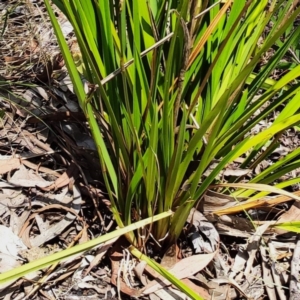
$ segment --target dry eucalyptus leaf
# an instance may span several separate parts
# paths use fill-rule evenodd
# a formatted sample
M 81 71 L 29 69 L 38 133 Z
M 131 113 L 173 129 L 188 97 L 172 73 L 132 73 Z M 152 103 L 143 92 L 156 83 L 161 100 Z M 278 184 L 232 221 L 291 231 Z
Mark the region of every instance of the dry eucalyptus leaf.
M 60 88 L 65 92 L 69 89 L 73 94 L 74 92 L 74 90 L 72 82 L 69 75 L 65 76 L 59 83 L 60 83 Z
M 21 164 L 20 161 L 20 159 L 13 157 L 7 157 L 3 158 L 3 156 L 0 156 L 0 174 L 4 174 L 7 173 L 11 171 L 19 168 Z
M 220 239 L 219 235 L 215 228 L 213 224 L 206 219 L 201 212 L 195 209 L 192 209 L 188 217 L 188 222 L 192 224 L 195 228 L 194 232 L 191 233 L 189 237 L 192 241 L 194 247 L 196 251 L 196 253 L 200 253 L 204 251 L 206 252 L 211 252 L 215 251 L 218 247 Z M 206 240 L 202 239 L 202 235 L 206 236 Z
M 67 212 L 66 216 L 60 221 L 50 227 L 45 231 L 40 233 L 40 234 L 30 238 L 30 244 L 35 247 L 37 247 L 54 238 L 58 235 L 62 233 L 67 227 L 75 221 L 76 217 L 73 213 Z M 74 184 L 73 189 L 73 199 L 71 207 L 74 211 L 78 214 L 81 208 L 81 195 L 79 190 Z M 50 207 L 52 205 L 50 205 L 46 207 Z
M 3 273 L 8 271 L 19 266 L 20 266 L 20 262 L 17 261 L 17 258 L 12 256 L 8 254 L 0 253 L 0 273 Z
M 203 209 L 204 213 L 208 213 L 217 211 L 217 210 L 229 208 L 237 204 L 237 199 L 229 195 L 227 195 L 209 190 L 205 193 L 205 194 L 203 198 Z M 239 202 L 245 198 L 238 198 Z
M 15 207 L 16 208 L 24 205 L 26 198 L 26 196 L 20 192 L 19 191 L 15 191 L 10 195 L 4 194 L 0 194 L 0 216 L 2 216 L 6 213 L 10 214 L 11 210 L 11 207 Z
M 39 95 L 43 97 L 43 99 L 47 101 L 49 100 L 49 96 L 47 92 L 44 88 L 40 86 L 38 86 L 30 88 L 35 92 L 39 94 Z
M 247 174 L 253 170 L 250 169 L 226 169 L 223 173 L 224 176 L 233 176 L 238 177 L 243 176 Z
M 13 211 L 10 212 L 10 227 L 17 236 L 20 232 L 24 224 L 28 218 L 30 214 L 30 212 L 29 210 L 25 210 L 22 214 L 18 214 Z
M 202 270 L 204 268 L 210 263 L 215 256 L 216 252 L 206 254 L 201 254 L 195 255 L 185 258 L 181 260 L 168 271 L 179 279 L 187 278 Z M 146 289 L 143 292 L 144 296 L 157 291 L 165 286 L 170 285 L 169 281 L 162 277 L 163 276 L 158 276 L 158 278 L 154 280 L 144 288 Z
M 296 220 L 300 220 L 300 204 L 299 202 L 295 202 L 290 208 L 289 210 L 284 213 L 279 217 L 278 222 L 279 223 L 291 222 Z
M 10 180 L 8 180 L 9 183 L 19 187 L 19 186 L 26 187 L 46 187 L 52 184 L 52 182 L 47 181 L 40 176 L 40 175 L 35 173 L 33 170 L 29 170 L 25 168 L 26 167 L 22 165 L 19 170 L 17 170 Z
M 11 255 L 16 257 L 17 256 L 19 251 L 27 248 L 23 243 L 21 239 L 16 235 L 15 235 L 11 229 L 3 225 L 0 225 L 0 241 L 1 239 L 0 248 L 0 253 Z

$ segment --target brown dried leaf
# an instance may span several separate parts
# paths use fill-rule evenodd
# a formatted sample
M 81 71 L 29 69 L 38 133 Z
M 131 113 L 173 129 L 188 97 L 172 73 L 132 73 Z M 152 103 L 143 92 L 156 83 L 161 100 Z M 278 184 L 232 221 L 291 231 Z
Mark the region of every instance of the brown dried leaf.
M 207 220 L 207 219 L 202 213 L 195 209 L 192 209 L 188 217 L 187 221 L 193 225 L 195 229 L 188 238 L 190 238 L 195 249 L 196 253 L 203 253 L 203 251 L 207 253 L 215 251 L 218 247 L 220 239 L 219 235 L 215 228 L 213 224 Z M 202 235 L 206 236 L 207 240 L 202 239 Z M 200 233 L 198 233 L 201 232 L 201 236 Z
M 71 164 L 69 168 L 58 178 L 56 180 L 53 184 L 43 189 L 43 190 L 48 191 L 55 189 L 56 190 L 63 187 L 68 185 L 72 179 L 72 178 L 76 178 L 78 171 L 77 167 L 75 164 Z
M 300 204 L 299 202 L 295 202 L 290 208 L 289 210 L 284 213 L 279 217 L 278 222 L 279 223 L 291 222 L 296 220 L 300 220 Z
M 11 171 L 19 168 L 21 164 L 19 159 L 14 157 L 9 157 L 11 158 L 4 159 L 0 159 L 0 173 L 1 175 L 7 173 Z
M 238 177 L 243 176 L 247 174 L 253 170 L 250 169 L 226 169 L 223 173 L 224 176 L 233 176 Z
M 240 201 L 246 199 L 241 197 L 235 198 L 229 195 L 227 195 L 209 190 L 208 190 L 204 196 L 202 206 L 203 204 L 203 209 L 204 213 L 209 213 L 217 211 L 222 209 L 226 209 L 236 205 L 237 201 L 237 199 Z
M 17 256 L 19 251 L 23 249 L 26 249 L 26 247 L 20 238 L 16 235 L 15 235 L 11 229 L 3 225 L 0 225 L 0 241 L 1 239 L 0 248 L 0 253 L 9 254 L 7 255 Z
M 39 174 L 37 174 L 31 170 L 26 169 L 23 165 L 21 165 L 19 170 L 15 172 L 15 173 L 8 182 L 16 186 L 29 187 L 44 187 L 49 186 L 52 182 L 47 181 L 42 178 Z
M 217 252 L 214 252 L 209 254 L 203 254 L 195 255 L 185 258 L 180 261 L 169 270 L 169 272 L 179 279 L 187 278 L 200 271 L 208 265 L 212 260 Z M 145 288 L 142 294 L 146 295 L 154 292 L 166 286 L 170 285 L 169 281 L 157 274 L 156 279 L 149 283 Z M 149 269 L 147 266 L 147 270 Z

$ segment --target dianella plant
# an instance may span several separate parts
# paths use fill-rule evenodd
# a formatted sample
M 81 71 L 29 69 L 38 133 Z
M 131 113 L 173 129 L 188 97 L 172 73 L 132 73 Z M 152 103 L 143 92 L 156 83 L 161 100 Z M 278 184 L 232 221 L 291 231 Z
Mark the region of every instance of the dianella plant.
M 135 246 L 145 250 L 149 242 L 164 249 L 176 241 L 182 231 L 191 208 L 195 207 L 210 186 L 219 182 L 216 176 L 236 159 L 243 158 L 242 169 L 253 169 L 261 161 L 269 156 L 278 145 L 278 139 L 287 129 L 297 126 L 300 120 L 300 84 L 297 80 L 300 73 L 300 65 L 295 66 L 276 80 L 270 78 L 272 73 L 291 45 L 300 40 L 300 27 L 290 30 L 288 35 L 283 35 L 291 26 L 300 12 L 299 1 L 240 0 L 236 1 L 192 0 L 52 0 L 73 25 L 80 52 L 75 54 L 70 52 L 49 3 L 45 0 L 78 100 L 88 122 L 97 147 L 102 170 L 102 179 L 111 202 L 111 209 L 119 228 L 131 223 L 171 209 L 175 214 L 127 235 L 128 240 Z M 300 149 L 296 149 L 283 159 L 251 178 L 250 183 L 274 184 L 279 177 L 299 166 Z M 253 130 L 256 124 L 277 110 L 277 118 L 259 133 Z M 255 196 L 255 191 L 244 187 L 234 191 L 236 195 Z M 295 184 L 299 178 L 281 183 L 280 188 Z M 270 57 L 263 65 L 262 60 L 269 52 Z M 238 182 L 238 177 L 231 182 Z

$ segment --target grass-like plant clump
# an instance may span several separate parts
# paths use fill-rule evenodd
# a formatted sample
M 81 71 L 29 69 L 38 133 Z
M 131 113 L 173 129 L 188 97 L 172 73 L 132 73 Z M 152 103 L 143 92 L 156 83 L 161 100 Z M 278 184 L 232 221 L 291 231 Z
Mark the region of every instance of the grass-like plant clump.
M 269 78 L 287 51 L 299 41 L 300 27 L 290 30 L 300 11 L 296 1 L 241 0 L 237 1 L 193 0 L 114 0 L 71 0 L 52 0 L 72 24 L 80 50 L 77 54 L 71 54 L 48 0 L 45 1 L 54 29 L 79 102 L 87 120 L 98 151 L 102 172 L 102 181 L 105 185 L 115 220 L 120 228 L 165 212 L 164 218 L 125 233 L 134 255 L 138 255 L 138 249 L 145 253 L 148 244 L 162 252 L 175 243 L 181 233 L 191 209 L 196 206 L 210 187 L 222 183 L 217 175 L 237 159 L 243 160 L 239 168 L 251 171 L 263 160 L 270 156 L 278 144 L 279 137 L 288 129 L 299 125 L 300 120 L 299 81 L 300 65 L 293 65 L 277 80 Z M 277 183 L 278 178 L 299 167 L 300 148 L 295 150 L 257 175 L 254 171 L 246 184 L 243 176 L 230 177 L 221 192 L 227 193 L 230 186 L 235 188 L 234 196 L 257 198 L 299 182 L 299 178 Z M 260 132 L 253 131 L 258 123 L 275 111 L 279 112 L 273 122 Z M 272 48 L 275 54 L 261 67 L 261 59 Z M 160 271 L 176 285 L 181 286 L 168 272 Z M 199 299 L 187 288 L 183 288 L 193 299 Z M 159 270 L 159 266 L 152 261 L 154 269 Z M 276 188 L 265 187 L 275 183 Z M 266 31 L 266 25 L 273 27 Z
M 54 1 L 73 25 L 81 53 L 76 65 L 68 49 L 52 11 L 48 8 L 78 99 L 90 125 L 100 158 L 103 177 L 116 221 L 120 227 L 164 211 L 173 210 L 175 214 L 129 236 L 129 240 L 138 247 L 143 247 L 149 238 L 166 247 L 175 241 L 181 232 L 191 208 L 196 205 L 210 185 L 215 184 L 218 173 L 239 156 L 245 158 L 241 168 L 253 169 L 258 161 L 272 152 L 276 138 L 286 129 L 299 123 L 298 83 L 291 85 L 298 76 L 300 66 L 296 66 L 277 81 L 267 79 L 290 46 L 298 40 L 300 31 L 299 27 L 282 42 L 273 56 L 257 73 L 253 73 L 262 57 L 292 24 L 300 10 L 293 1 L 175 1 Z M 284 160 L 252 178 L 251 183 L 270 184 L 276 180 L 298 155 L 299 149 Z M 250 133 L 255 125 L 283 103 L 284 108 L 271 126 L 256 134 Z M 84 89 L 81 74 L 90 83 L 88 94 Z M 208 176 L 203 175 L 213 162 L 218 162 Z M 265 28 L 272 18 L 273 28 L 265 35 Z M 254 191 L 246 192 L 240 191 L 239 195 L 251 196 Z M 285 181 L 285 187 L 293 183 Z

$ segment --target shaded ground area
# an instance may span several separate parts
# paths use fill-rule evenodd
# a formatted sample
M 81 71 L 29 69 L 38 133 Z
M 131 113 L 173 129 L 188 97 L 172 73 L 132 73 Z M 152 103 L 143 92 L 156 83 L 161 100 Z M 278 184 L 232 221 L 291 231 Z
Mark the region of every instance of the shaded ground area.
M 105 234 L 116 227 L 109 209 L 110 204 L 106 197 L 95 146 L 77 102 L 42 1 L 32 1 L 25 4 L 20 1 L 5 1 L 0 3 L 1 18 L 0 57 L 0 229 L 0 273 L 37 259 Z M 234 215 L 213 215 L 214 211 L 235 206 L 237 199 L 209 190 L 201 203 L 201 212 L 195 210 L 178 244 L 162 258 L 158 258 L 162 265 L 170 269 L 188 285 L 206 299 L 295 299 L 299 296 L 299 235 L 269 228 L 269 221 L 291 221 L 300 219 L 299 203 L 286 196 L 267 197 L 261 200 L 261 207 L 248 210 L 247 214 L 241 209 Z M 119 239 L 97 247 L 90 251 L 63 262 L 54 268 L 36 272 L 12 283 L 0 285 L 2 299 L 112 299 L 120 294 L 123 299 L 134 297 L 149 299 L 183 299 L 183 295 L 171 287 L 163 289 L 157 282 L 158 274 L 130 256 L 125 239 Z M 299 131 L 292 129 L 280 136 L 278 145 L 271 159 L 257 163 L 255 172 L 260 173 L 268 166 L 283 158 L 294 149 L 299 147 Z M 246 183 L 251 177 L 251 173 L 239 169 L 242 157 L 218 175 L 225 181 L 235 177 L 244 176 Z M 57 10 L 57 15 L 64 33 L 73 52 L 78 51 L 71 27 Z M 260 131 L 267 127 L 276 116 L 265 118 L 255 130 Z M 282 177 L 282 181 L 299 177 L 300 168 Z M 300 197 L 299 187 L 297 183 L 289 191 Z M 279 70 L 273 77 L 281 76 Z M 207 169 L 207 177 L 212 170 Z

